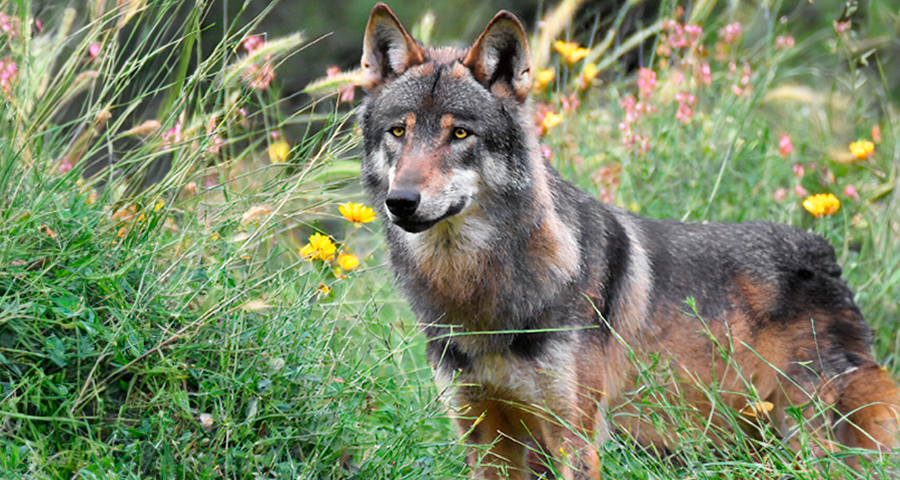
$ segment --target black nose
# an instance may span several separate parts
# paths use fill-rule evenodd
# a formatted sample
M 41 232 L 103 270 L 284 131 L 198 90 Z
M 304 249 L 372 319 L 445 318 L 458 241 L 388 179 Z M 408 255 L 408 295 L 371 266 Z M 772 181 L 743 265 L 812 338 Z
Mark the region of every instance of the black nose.
M 417 191 L 396 189 L 390 191 L 387 196 L 385 203 L 391 213 L 395 216 L 402 219 L 407 219 L 414 214 L 420 201 L 420 195 Z

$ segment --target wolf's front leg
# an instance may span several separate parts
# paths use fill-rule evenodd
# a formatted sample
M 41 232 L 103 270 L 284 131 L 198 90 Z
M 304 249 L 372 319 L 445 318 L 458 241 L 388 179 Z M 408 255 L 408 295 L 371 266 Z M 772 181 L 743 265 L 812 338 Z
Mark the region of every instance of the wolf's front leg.
M 490 399 L 475 401 L 467 404 L 467 408 L 454 419 L 460 434 L 468 444 L 487 446 L 486 450 L 482 448 L 471 447 L 467 460 L 472 469 L 472 478 L 480 480 L 506 479 L 523 480 L 533 478 L 531 469 L 528 465 L 527 458 L 529 451 L 528 430 L 516 408 Z
M 590 432 L 576 432 L 557 425 L 554 429 L 558 432 L 548 437 L 548 446 L 556 458 L 557 470 L 563 480 L 595 480 L 600 479 L 600 462 L 595 443 L 585 440 L 590 437 Z

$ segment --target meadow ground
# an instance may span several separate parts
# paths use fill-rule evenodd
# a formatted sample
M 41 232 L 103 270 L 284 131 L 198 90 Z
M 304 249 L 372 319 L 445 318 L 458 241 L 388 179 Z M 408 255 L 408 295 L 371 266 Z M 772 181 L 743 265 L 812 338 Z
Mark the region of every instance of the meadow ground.
M 254 37 L 256 22 L 227 32 L 210 54 L 197 58 L 203 34 L 199 6 L 184 16 L 171 15 L 181 2 L 132 2 L 62 10 L 37 22 L 28 2 L 0 2 L 0 367 L 0 478 L 68 479 L 73 478 L 466 478 L 463 450 L 439 400 L 414 319 L 393 289 L 377 221 L 342 214 L 338 205 L 364 202 L 358 184 L 358 136 L 350 108 L 354 72 L 334 72 L 308 89 L 312 99 L 301 112 L 285 112 L 276 89 L 278 63 L 307 43 L 300 33 L 282 38 Z M 851 7 L 839 2 L 695 2 L 687 12 L 664 1 L 659 19 L 625 39 L 569 37 L 565 3 L 548 13 L 531 42 L 536 56 L 535 116 L 546 154 L 565 177 L 606 201 L 651 217 L 696 221 L 763 219 L 793 224 L 822 233 L 834 246 L 863 313 L 876 333 L 875 354 L 896 379 L 900 376 L 900 144 L 896 105 L 900 95 L 900 12 L 889 0 L 870 0 Z M 701 424 L 686 422 L 677 429 L 682 441 L 672 457 L 661 459 L 638 448 L 623 435 L 606 444 L 601 453 L 606 478 L 812 478 L 892 476 L 900 460 L 879 455 L 862 474 L 844 467 L 846 451 L 822 452 L 814 438 L 798 432 L 799 456 L 767 428 L 752 428 L 724 449 L 708 443 Z M 664 364 L 643 370 L 648 402 L 668 373 Z M 172 166 L 167 176 L 144 190 L 138 187 L 163 164 Z M 619 58 L 630 49 L 643 69 L 626 69 Z M 428 20 L 412 29 L 421 39 L 430 36 Z M 690 418 L 678 404 L 662 407 Z M 749 412 L 731 412 L 745 426 Z M 156 33 L 175 29 L 174 39 Z

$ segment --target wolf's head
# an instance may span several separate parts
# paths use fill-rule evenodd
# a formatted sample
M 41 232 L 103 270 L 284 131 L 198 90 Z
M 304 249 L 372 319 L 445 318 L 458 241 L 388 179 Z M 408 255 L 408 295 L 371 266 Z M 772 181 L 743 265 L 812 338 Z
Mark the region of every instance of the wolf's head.
M 451 217 L 464 214 L 476 205 L 483 208 L 490 198 L 505 198 L 504 205 L 533 182 L 531 159 L 538 155 L 528 97 L 531 84 L 531 61 L 523 27 L 512 14 L 502 11 L 495 16 L 475 43 L 468 50 L 424 47 L 411 37 L 386 5 L 378 4 L 372 11 L 366 30 L 362 60 L 363 84 L 368 93 L 360 114 L 364 135 L 363 183 L 376 203 L 375 207 L 395 225 L 408 232 L 419 233 Z

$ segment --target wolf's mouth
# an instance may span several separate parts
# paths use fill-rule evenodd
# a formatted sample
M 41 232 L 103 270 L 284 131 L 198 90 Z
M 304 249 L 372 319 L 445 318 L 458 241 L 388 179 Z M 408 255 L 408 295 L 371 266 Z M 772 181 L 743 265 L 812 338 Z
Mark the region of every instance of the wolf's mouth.
M 468 199 L 463 199 L 453 205 L 440 217 L 433 220 L 419 221 L 408 219 L 392 218 L 393 223 L 402 229 L 410 233 L 419 233 L 427 230 L 442 221 L 458 214 L 464 210 L 468 203 Z

